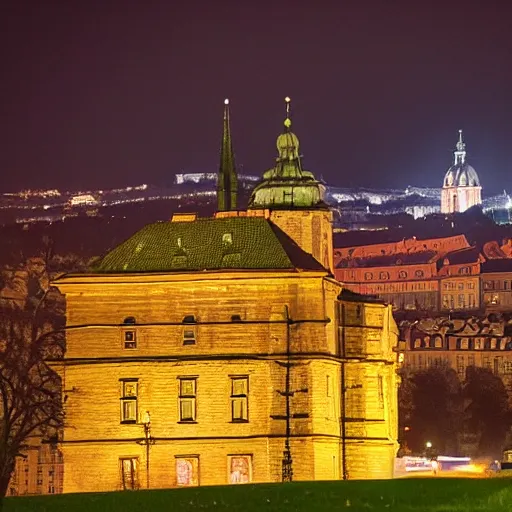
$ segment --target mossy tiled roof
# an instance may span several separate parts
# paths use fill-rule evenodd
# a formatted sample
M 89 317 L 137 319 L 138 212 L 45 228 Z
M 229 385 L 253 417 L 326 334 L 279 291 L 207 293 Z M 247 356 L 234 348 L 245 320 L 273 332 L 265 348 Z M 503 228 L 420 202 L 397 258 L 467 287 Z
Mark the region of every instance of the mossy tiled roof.
M 148 225 L 110 252 L 91 270 L 96 273 L 151 272 L 165 272 L 232 269 L 292 269 L 296 268 L 318 270 L 324 269 L 311 255 L 307 254 L 279 229 L 264 218 L 250 217 L 236 217 L 220 219 L 202 219 L 189 222 L 161 222 Z

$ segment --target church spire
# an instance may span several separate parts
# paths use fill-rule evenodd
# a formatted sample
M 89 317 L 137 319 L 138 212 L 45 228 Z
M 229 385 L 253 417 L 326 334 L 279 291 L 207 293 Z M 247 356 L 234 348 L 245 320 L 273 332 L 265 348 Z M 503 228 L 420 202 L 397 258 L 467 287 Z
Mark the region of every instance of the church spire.
M 223 134 L 221 148 L 220 161 L 217 190 L 218 207 L 218 211 L 225 211 L 236 210 L 237 206 L 237 177 L 234 159 L 230 127 L 229 100 L 225 98 L 224 105 Z
M 465 143 L 463 141 L 462 131 L 460 128 L 459 133 L 459 137 L 458 141 L 456 145 L 456 149 L 454 152 L 455 161 L 454 163 L 456 164 L 460 163 L 464 163 L 466 155 L 465 147 Z

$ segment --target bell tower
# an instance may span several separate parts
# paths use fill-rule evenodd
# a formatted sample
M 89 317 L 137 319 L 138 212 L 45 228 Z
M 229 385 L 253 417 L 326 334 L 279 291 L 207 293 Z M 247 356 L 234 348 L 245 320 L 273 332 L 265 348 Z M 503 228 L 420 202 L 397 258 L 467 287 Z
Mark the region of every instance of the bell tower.
M 270 220 L 289 236 L 304 250 L 309 253 L 327 269 L 334 272 L 333 257 L 332 223 L 333 217 L 332 212 L 324 201 L 325 186 L 315 178 L 313 174 L 303 168 L 301 156 L 299 152 L 300 143 L 298 137 L 291 130 L 292 123 L 291 114 L 291 101 L 288 96 L 285 100 L 285 116 L 283 132 L 278 136 L 276 144 L 278 152 L 275 166 L 264 173 L 262 181 L 255 187 L 249 202 L 249 209 L 268 209 L 270 213 Z

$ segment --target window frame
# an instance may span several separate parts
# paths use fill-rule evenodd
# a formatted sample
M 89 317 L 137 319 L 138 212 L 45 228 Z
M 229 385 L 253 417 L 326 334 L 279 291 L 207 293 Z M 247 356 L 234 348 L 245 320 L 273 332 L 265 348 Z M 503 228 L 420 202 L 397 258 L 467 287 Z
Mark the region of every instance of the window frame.
M 139 473 L 138 475 L 139 467 L 139 456 L 119 456 L 120 478 L 120 484 L 121 490 L 136 490 L 140 488 L 139 479 Z M 124 462 L 126 461 L 130 461 L 131 470 L 130 473 L 132 477 L 132 486 L 127 488 L 125 480 Z
M 200 484 L 200 455 L 196 454 L 192 455 L 174 455 L 175 463 L 174 463 L 176 487 L 180 488 L 193 487 L 198 487 Z M 193 461 L 192 464 L 193 473 L 192 474 L 192 482 L 188 484 L 186 483 L 180 483 L 178 475 L 178 462 L 182 460 L 189 461 Z
M 198 376 L 180 376 L 177 378 L 178 382 L 178 423 L 197 423 L 197 384 Z M 192 407 L 192 414 L 190 418 L 184 418 L 182 405 L 191 401 Z M 193 389 L 192 393 L 185 393 L 183 389 L 184 382 L 189 382 L 193 383 Z
M 195 315 L 186 315 L 182 321 L 183 326 L 182 331 L 182 346 L 191 346 L 197 344 L 197 320 Z
M 231 423 L 249 423 L 249 375 L 232 375 L 230 378 L 230 397 Z M 245 393 L 235 393 L 235 385 L 237 381 L 241 381 L 245 382 Z M 241 417 L 235 417 L 235 404 L 241 401 L 242 413 Z
M 121 384 L 120 401 L 120 424 L 138 424 L 138 409 L 139 387 L 139 378 L 123 378 L 118 380 Z M 130 403 L 135 402 L 135 410 L 134 419 L 127 419 L 125 413 L 125 404 Z M 135 384 L 135 395 L 127 395 L 125 387 L 127 383 Z
M 125 327 L 122 331 L 122 339 L 123 349 L 126 350 L 136 350 L 138 347 L 137 335 L 137 331 L 134 329 L 125 329 Z M 132 336 L 132 339 L 127 339 L 128 334 Z

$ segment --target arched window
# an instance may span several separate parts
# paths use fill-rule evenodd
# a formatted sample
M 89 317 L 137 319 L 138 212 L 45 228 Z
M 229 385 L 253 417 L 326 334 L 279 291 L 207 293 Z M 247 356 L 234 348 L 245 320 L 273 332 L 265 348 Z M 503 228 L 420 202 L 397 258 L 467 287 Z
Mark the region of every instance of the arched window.
M 373 278 L 373 274 L 371 272 L 367 272 L 364 274 L 365 280 L 372 280 Z

